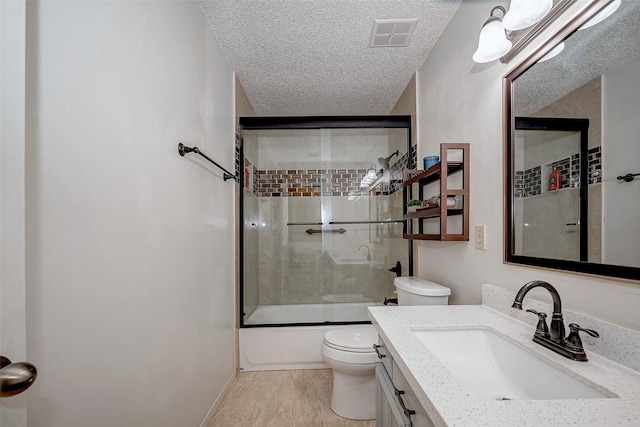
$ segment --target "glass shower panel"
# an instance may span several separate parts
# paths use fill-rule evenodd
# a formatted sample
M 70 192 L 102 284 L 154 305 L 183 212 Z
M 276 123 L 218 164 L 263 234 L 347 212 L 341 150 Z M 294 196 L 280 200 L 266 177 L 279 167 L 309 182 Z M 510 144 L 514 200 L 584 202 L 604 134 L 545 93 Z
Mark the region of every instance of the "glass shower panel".
M 319 186 L 307 174 L 320 168 L 320 131 L 316 129 L 306 130 L 277 130 L 245 131 L 243 135 L 243 145 L 245 177 L 253 175 L 253 182 L 244 188 L 244 243 L 244 280 L 243 293 L 245 320 L 251 319 L 254 311 L 260 307 L 275 307 L 283 305 L 308 304 L 318 300 L 316 287 L 308 285 L 311 279 L 322 281 L 323 270 L 320 261 L 322 253 L 322 240 L 307 232 L 318 227 L 321 222 L 320 209 Z M 278 319 L 278 310 L 274 308 L 272 315 L 266 316 L 265 323 L 286 323 L 287 319 Z
M 390 222 L 402 218 L 400 211 L 394 218 L 391 210 L 393 203 L 392 178 L 403 172 L 401 159 L 406 158 L 407 129 L 368 128 L 364 129 L 323 129 L 323 156 L 327 172 L 327 185 L 322 194 L 323 222 L 327 232 L 323 234 L 323 248 L 328 257 L 326 272 L 330 274 L 323 298 L 325 321 L 367 321 L 366 306 L 380 303 L 393 294 L 393 275 L 388 272 L 388 268 L 395 264 L 400 253 L 406 266 L 406 242 L 394 258 L 391 250 L 394 239 L 402 240 L 402 224 Z M 396 192 L 395 199 L 401 199 L 401 192 Z M 395 147 L 391 133 L 399 142 Z
M 243 190 L 244 235 L 243 240 L 243 317 L 245 325 L 268 324 L 293 324 L 367 321 L 366 306 L 380 303 L 393 296 L 393 274 L 387 270 L 398 261 L 408 266 L 407 242 L 402 239 L 402 169 L 406 167 L 407 129 L 364 128 L 352 129 L 311 129 L 243 130 L 244 176 L 248 182 Z

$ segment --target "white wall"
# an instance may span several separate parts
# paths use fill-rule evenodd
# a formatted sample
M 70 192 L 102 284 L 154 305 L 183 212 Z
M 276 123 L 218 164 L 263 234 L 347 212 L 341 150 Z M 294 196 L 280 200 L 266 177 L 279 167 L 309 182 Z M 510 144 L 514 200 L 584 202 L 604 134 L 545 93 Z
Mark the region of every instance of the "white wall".
M 471 146 L 471 227 L 477 224 L 486 224 L 487 250 L 475 250 L 472 242 L 419 242 L 419 275 L 442 283 L 452 288 L 451 304 L 477 304 L 481 302 L 481 283 L 490 283 L 516 291 L 529 280 L 538 279 L 546 280 L 558 288 L 565 307 L 629 327 L 640 330 L 640 285 L 582 276 L 568 273 L 503 264 L 503 244 L 502 99 L 501 79 L 524 55 L 505 65 L 497 61 L 487 64 L 474 64 L 471 58 L 477 46 L 478 34 L 495 2 L 465 0 L 455 15 L 418 73 L 418 80 L 419 160 L 428 153 L 437 152 L 438 143 L 447 142 L 469 142 Z M 536 290 L 531 295 L 546 301 L 549 296 Z M 497 2 L 508 7 L 508 1 Z M 585 1 L 579 1 L 575 7 L 583 5 Z M 569 18 L 563 18 L 556 27 Z M 537 41 L 527 52 L 536 47 Z
M 640 182 L 638 178 L 629 183 L 616 179 L 617 176 L 640 172 L 640 147 L 637 136 L 640 116 L 640 57 L 628 62 L 603 76 L 603 127 L 607 140 L 603 147 L 603 257 L 606 263 L 621 265 L 640 265 L 640 229 L 637 216 L 640 211 Z
M 196 2 L 98 2 L 29 2 L 27 13 L 27 301 L 27 352 L 40 374 L 29 395 L 28 414 L 30 426 L 200 426 L 234 374 L 234 315 L 233 181 L 223 182 L 220 171 L 193 153 L 182 159 L 177 152 L 178 141 L 197 146 L 228 169 L 233 170 L 234 144 L 233 78 Z
M 0 354 L 15 362 L 26 361 L 25 298 L 25 217 L 24 213 L 25 187 L 25 23 L 26 8 L 24 0 L 23 1 L 0 2 L 0 183 Z M 0 426 L 22 427 L 26 426 L 26 393 L 11 397 L 0 399 Z

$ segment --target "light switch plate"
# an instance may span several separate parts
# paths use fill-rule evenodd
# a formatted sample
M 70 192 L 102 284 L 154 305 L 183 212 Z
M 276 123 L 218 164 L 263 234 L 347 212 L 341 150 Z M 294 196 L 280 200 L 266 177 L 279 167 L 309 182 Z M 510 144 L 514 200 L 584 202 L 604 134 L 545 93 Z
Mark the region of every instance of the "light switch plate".
M 476 225 L 475 228 L 474 238 L 475 242 L 475 248 L 478 249 L 482 250 L 486 250 L 486 225 Z

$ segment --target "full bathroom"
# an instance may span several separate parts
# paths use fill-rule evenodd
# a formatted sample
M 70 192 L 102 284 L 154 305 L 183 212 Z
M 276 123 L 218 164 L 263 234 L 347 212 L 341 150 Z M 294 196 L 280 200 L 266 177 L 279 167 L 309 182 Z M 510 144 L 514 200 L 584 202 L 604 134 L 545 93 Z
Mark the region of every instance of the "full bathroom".
M 630 0 L 265 1 L 247 0 L 160 1 L 16 1 L 0 2 L 1 77 L 0 178 L 0 425 L 13 427 L 138 426 L 474 426 L 478 425 L 633 426 L 640 424 L 640 267 L 637 219 L 639 159 L 635 138 L 640 108 L 640 3 Z

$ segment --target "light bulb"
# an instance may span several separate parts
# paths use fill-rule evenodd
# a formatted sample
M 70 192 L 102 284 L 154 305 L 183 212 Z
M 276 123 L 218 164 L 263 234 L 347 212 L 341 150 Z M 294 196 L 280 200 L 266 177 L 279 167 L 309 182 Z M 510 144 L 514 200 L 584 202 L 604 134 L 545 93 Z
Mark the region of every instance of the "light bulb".
M 512 43 L 507 38 L 502 23 L 497 19 L 486 24 L 482 29 L 480 33 L 478 47 L 476 51 L 473 55 L 474 62 L 479 63 L 487 63 L 499 58 L 508 52 L 512 48 Z
M 533 25 L 541 20 L 551 9 L 553 5 L 553 0 L 511 0 L 510 6 L 508 11 L 504 16 L 502 21 L 505 29 L 509 31 L 514 31 L 523 29 Z

